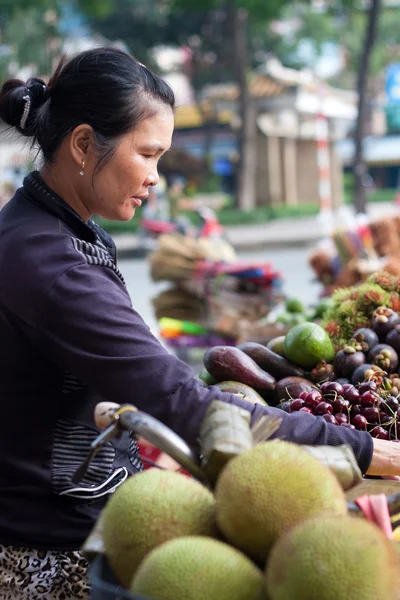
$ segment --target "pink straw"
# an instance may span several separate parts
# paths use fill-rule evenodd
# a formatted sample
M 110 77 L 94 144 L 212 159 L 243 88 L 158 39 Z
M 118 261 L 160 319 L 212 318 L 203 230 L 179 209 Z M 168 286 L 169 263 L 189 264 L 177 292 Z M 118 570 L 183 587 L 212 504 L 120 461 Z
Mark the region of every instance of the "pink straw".
M 355 500 L 355 502 L 363 512 L 366 519 L 371 522 L 374 523 L 380 527 L 388 538 L 392 540 L 393 534 L 390 516 L 388 506 L 386 494 L 379 494 L 370 496 L 367 495 L 361 496 Z

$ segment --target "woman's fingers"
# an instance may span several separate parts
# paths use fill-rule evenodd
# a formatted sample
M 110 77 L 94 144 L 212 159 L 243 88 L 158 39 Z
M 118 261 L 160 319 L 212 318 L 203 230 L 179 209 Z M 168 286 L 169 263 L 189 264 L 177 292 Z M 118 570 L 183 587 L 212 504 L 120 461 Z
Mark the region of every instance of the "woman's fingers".
M 376 438 L 373 439 L 374 449 L 372 459 L 366 474 L 369 475 L 392 477 L 400 476 L 400 444 Z

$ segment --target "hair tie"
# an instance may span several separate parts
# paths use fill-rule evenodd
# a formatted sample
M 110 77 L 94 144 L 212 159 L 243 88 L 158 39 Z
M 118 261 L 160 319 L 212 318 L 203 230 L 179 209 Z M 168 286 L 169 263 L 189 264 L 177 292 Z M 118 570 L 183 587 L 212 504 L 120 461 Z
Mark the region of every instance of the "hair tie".
M 23 96 L 24 106 L 22 115 L 19 126 L 22 130 L 25 129 L 27 121 L 29 117 L 30 112 L 32 103 L 32 99 L 30 94 L 30 90 L 35 86 L 27 86 L 28 93 Z M 47 90 L 47 86 L 45 84 L 41 84 L 42 92 L 43 96 L 45 96 Z
M 21 129 L 25 129 L 26 123 L 29 116 L 29 114 L 31 106 L 31 98 L 29 94 L 29 92 L 27 95 L 23 96 L 24 103 L 24 107 L 23 112 L 20 123 L 20 125 L 19 125 Z

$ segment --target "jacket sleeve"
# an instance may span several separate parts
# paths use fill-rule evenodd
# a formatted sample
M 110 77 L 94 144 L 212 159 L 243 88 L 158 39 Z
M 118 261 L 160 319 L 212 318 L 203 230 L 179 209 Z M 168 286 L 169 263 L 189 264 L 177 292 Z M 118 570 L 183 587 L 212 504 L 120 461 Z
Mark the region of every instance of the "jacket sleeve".
M 284 419 L 275 436 L 301 444 L 321 445 L 326 444 L 333 445 L 348 444 L 352 447 L 363 473 L 367 470 L 372 456 L 372 440 L 369 434 L 329 424 L 322 418 L 303 413 L 288 414 L 276 408 L 250 404 L 237 396 L 222 392 L 214 386 L 207 387 L 195 378 L 192 369 L 166 350 L 152 334 L 140 316 L 133 308 L 127 291 L 113 270 L 104 267 L 81 264 L 69 268 L 53 285 L 44 308 L 39 329 L 39 339 L 42 351 L 64 369 L 78 377 L 105 399 L 119 403 L 131 403 L 165 423 L 191 445 L 196 445 L 201 423 L 210 401 L 217 399 L 241 406 L 251 412 L 253 420 L 263 413 L 279 414 Z

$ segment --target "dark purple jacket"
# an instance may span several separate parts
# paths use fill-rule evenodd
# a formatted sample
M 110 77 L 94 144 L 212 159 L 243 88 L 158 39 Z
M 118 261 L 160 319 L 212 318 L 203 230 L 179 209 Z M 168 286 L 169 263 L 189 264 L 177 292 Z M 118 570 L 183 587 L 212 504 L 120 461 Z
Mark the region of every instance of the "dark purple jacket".
M 88 452 L 90 443 L 98 433 L 93 420 L 93 409 L 100 399 L 133 404 L 167 424 L 190 444 L 195 446 L 203 416 L 211 400 L 220 399 L 246 408 L 255 417 L 265 412 L 274 414 L 278 409 L 255 406 L 213 387 L 204 387 L 188 366 L 166 351 L 136 312 L 116 263 L 115 247 L 110 237 L 91 221 L 87 224 L 60 198 L 47 188 L 36 172 L 26 178 L 24 185 L 0 213 L 0 394 L 1 404 L 0 469 L 0 544 L 50 549 L 78 549 L 88 534 L 107 497 L 128 475 L 142 469 L 135 442 L 127 437 L 107 445 L 96 458 L 81 485 L 73 485 L 71 476 Z M 372 453 L 372 441 L 369 435 L 328 424 L 321 418 L 301 413 L 291 415 L 278 411 L 284 418 L 276 437 L 308 444 L 351 444 L 363 472 L 368 468 Z

